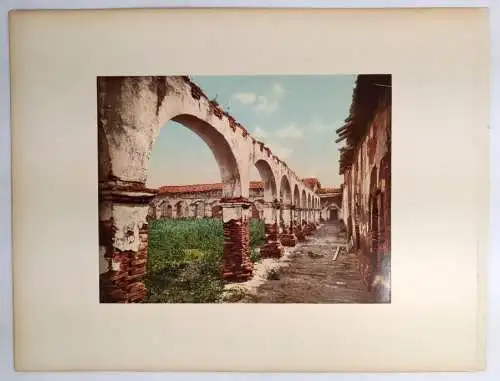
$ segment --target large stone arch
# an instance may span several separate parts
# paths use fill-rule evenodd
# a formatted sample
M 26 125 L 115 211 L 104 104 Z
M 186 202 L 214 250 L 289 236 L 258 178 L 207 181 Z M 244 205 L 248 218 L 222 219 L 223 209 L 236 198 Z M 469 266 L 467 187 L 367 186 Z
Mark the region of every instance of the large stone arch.
M 169 201 L 168 199 L 163 199 L 159 205 L 160 212 L 159 214 L 161 218 L 171 218 L 172 216 L 172 206 Z
M 299 188 L 297 184 L 296 183 L 294 187 L 293 198 L 293 205 L 298 208 L 301 206 L 300 201 L 300 193 Z
M 281 176 L 280 187 L 280 200 L 282 203 L 290 205 L 292 202 L 292 192 L 290 182 L 287 175 L 285 174 Z
M 99 192 L 100 252 L 108 262 L 107 268 L 100 278 L 100 300 L 106 302 L 135 302 L 143 300 L 146 294 L 143 279 L 146 273 L 149 204 L 157 192 L 147 188 L 148 162 L 154 142 L 161 128 L 168 120 L 173 120 L 185 126 L 202 138 L 212 151 L 218 164 L 222 182 L 224 199 L 232 200 L 248 196 L 248 174 L 244 172 L 242 181 L 240 169 L 248 163 L 247 146 L 252 143 L 247 132 L 204 95 L 201 90 L 186 77 L 177 76 L 161 77 L 97 77 L 98 103 Z M 236 239 L 234 249 L 225 253 L 224 279 L 236 278 L 240 280 L 251 275 L 251 263 L 246 252 L 247 233 L 244 228 Z M 242 254 L 233 254 L 235 247 L 242 248 Z M 226 258 L 226 254 L 239 257 L 231 259 Z M 228 213 L 232 218 L 236 213 Z
M 280 198 L 281 206 L 280 227 L 281 233 L 280 237 L 281 243 L 285 246 L 295 246 L 296 242 L 296 238 L 293 231 L 293 221 L 292 210 L 293 206 L 292 204 L 293 198 L 292 191 L 291 182 L 287 173 L 285 173 L 281 176 L 280 185 Z
M 264 184 L 264 201 L 271 202 L 277 198 L 277 186 L 275 176 L 273 170 L 271 166 L 267 160 L 261 158 L 257 160 L 254 164 L 257 169 Z
M 304 211 L 302 209 L 302 204 L 301 193 L 299 187 L 297 183 L 294 184 L 293 199 L 294 211 L 292 219 L 293 221 L 293 227 L 292 225 L 293 232 L 299 242 L 305 241 L 305 237 L 302 230 L 302 223 L 301 223 L 303 216 Z
M 223 185 L 222 192 L 223 198 L 230 198 L 241 197 L 242 193 L 240 176 L 237 162 L 230 145 L 225 136 L 210 125 L 207 121 L 203 120 L 196 116 L 188 114 L 180 114 L 170 119 L 168 119 L 179 123 L 191 130 L 203 140 L 211 150 L 217 163 L 219 168 L 221 181 Z
M 190 204 L 192 216 L 195 218 L 203 218 L 205 215 L 205 201 L 201 199 L 197 199 L 193 201 Z
M 188 217 L 186 214 L 186 202 L 183 200 L 179 200 L 179 201 L 175 203 L 174 207 L 175 209 L 175 213 L 177 218 L 183 218 Z
M 218 164 L 223 185 L 223 197 L 240 197 L 244 192 L 241 185 L 240 168 L 235 153 L 239 147 L 232 138 L 236 132 L 231 130 L 228 122 L 224 123 L 217 115 L 217 111 L 206 97 L 199 96 L 193 91 L 192 84 L 183 77 L 171 76 L 167 77 L 98 77 L 99 105 L 98 103 L 99 147 L 109 156 L 109 160 L 100 160 L 99 172 L 102 180 L 112 178 L 143 184 L 147 181 L 148 162 L 155 140 L 161 128 L 170 120 L 180 123 L 204 140 L 213 153 Z M 122 160 L 125 155 L 130 160 Z
M 292 171 L 261 142 L 256 141 L 235 119 L 220 108 L 215 101 L 209 100 L 199 87 L 186 76 L 168 76 L 118 77 L 97 77 L 99 174 L 99 237 L 100 251 L 109 264 L 100 278 L 100 299 L 104 302 L 119 302 L 126 303 L 142 301 L 147 293 L 143 281 L 146 272 L 148 237 L 148 217 L 149 205 L 158 192 L 146 186 L 149 159 L 156 139 L 162 127 L 171 120 L 183 125 L 204 141 L 211 150 L 218 165 L 223 186 L 221 204 L 225 235 L 224 252 L 221 275 L 226 281 L 245 281 L 251 277 L 253 266 L 249 258 L 248 222 L 250 209 L 249 192 L 249 166 L 265 156 L 268 166 L 259 163 L 268 182 L 268 194 L 281 196 L 280 188 L 284 190 L 282 201 L 290 205 L 292 201 L 291 181 L 301 181 Z M 187 203 L 171 205 L 185 217 Z M 281 186 L 284 178 L 287 183 Z
M 171 219 L 173 216 L 173 208 L 171 204 L 169 203 L 167 204 L 166 213 L 166 218 Z
M 325 220 L 334 220 L 334 221 L 339 219 L 339 214 L 341 210 L 341 207 L 336 202 L 332 201 L 324 203 L 321 207 L 321 217 Z

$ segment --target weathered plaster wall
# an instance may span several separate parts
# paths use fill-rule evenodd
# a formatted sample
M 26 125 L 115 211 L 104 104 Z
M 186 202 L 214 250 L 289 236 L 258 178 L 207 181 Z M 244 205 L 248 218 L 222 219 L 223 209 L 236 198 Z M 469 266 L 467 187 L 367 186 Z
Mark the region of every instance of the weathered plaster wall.
M 195 217 L 199 218 L 204 217 L 212 217 L 213 208 L 221 205 L 222 190 L 217 191 L 195 192 L 160 194 L 155 197 L 156 213 L 155 218 L 168 218 L 191 217 Z M 260 213 L 263 209 L 264 193 L 262 189 L 251 189 L 249 193 L 249 200 L 256 208 Z M 170 206 L 174 211 L 178 203 L 181 203 L 189 208 L 193 211 L 188 215 L 179 216 L 175 214 L 170 216 L 166 213 Z
M 98 124 L 100 223 L 100 269 L 105 270 L 104 262 L 108 262 L 107 271 L 101 276 L 101 300 L 127 303 L 140 300 L 146 294 L 141 278 L 145 273 L 147 249 L 147 228 L 149 217 L 162 212 L 195 216 L 198 210 L 183 200 L 163 211 L 158 204 L 150 205 L 155 192 L 146 187 L 148 162 L 155 140 L 163 126 L 170 120 L 177 121 L 201 137 L 212 151 L 218 164 L 223 185 L 221 201 L 225 207 L 212 209 L 215 215 L 222 215 L 225 221 L 227 247 L 244 250 L 236 255 L 227 248 L 224 269 L 227 278 L 244 279 L 252 273 L 247 256 L 248 235 L 249 195 L 249 173 L 253 165 L 257 167 L 264 183 L 264 197 L 268 202 L 277 199 L 287 204 L 297 203 L 310 210 L 316 196 L 313 191 L 305 186 L 298 176 L 263 143 L 250 136 L 246 129 L 214 102 L 209 100 L 200 88 L 184 76 L 153 77 L 118 77 L 98 77 Z M 291 189 L 298 188 L 300 200 L 294 200 Z M 242 206 L 231 208 L 227 203 L 241 202 Z M 305 210 L 308 222 L 313 218 L 310 212 Z M 229 274 L 233 270 L 241 273 Z M 280 189 L 283 183 L 286 189 Z M 231 215 L 237 219 L 228 219 Z
M 380 107 L 370 125 L 367 134 L 363 139 L 356 154 L 354 161 L 344 174 L 343 211 L 343 218 L 350 236 L 359 255 L 359 262 L 360 270 L 366 283 L 370 286 L 383 257 L 390 254 L 390 156 L 391 152 L 390 135 L 390 105 L 386 105 Z
M 102 164 L 102 172 L 104 177 L 111 175 L 124 181 L 145 182 L 147 178 L 147 164 L 155 139 L 158 135 L 161 127 L 169 120 L 176 120 L 200 136 L 211 149 L 219 165 L 224 186 L 224 197 L 248 197 L 249 174 L 251 167 L 259 163 L 258 168 L 262 174 L 261 168 L 267 167 L 269 175 L 264 176 L 264 182 L 274 182 L 276 190 L 272 193 L 280 194 L 280 179 L 285 175 L 292 187 L 296 184 L 312 196 L 312 191 L 304 186 L 298 176 L 263 143 L 249 135 L 247 130 L 215 103 L 210 101 L 197 86 L 185 77 L 178 76 L 162 77 L 106 77 L 98 80 L 100 106 L 99 111 L 99 121 L 106 144 L 102 143 L 102 150 L 107 150 L 106 157 L 110 156 L 110 162 Z

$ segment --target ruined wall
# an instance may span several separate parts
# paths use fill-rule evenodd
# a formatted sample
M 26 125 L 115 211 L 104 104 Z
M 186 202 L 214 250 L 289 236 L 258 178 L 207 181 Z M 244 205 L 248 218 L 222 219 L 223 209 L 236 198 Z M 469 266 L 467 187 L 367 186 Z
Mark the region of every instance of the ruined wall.
M 214 217 L 219 218 L 223 217 L 218 208 L 222 197 L 222 190 L 210 190 L 212 191 L 194 192 L 189 192 L 162 194 L 158 194 L 152 204 L 155 205 L 150 211 L 150 218 L 154 219 L 165 218 L 209 218 Z M 252 204 L 252 218 L 263 218 L 263 207 L 264 189 L 250 189 L 249 196 L 249 200 Z M 180 215 L 174 211 L 179 203 L 182 205 L 184 212 Z
M 372 284 L 384 261 L 384 257 L 390 255 L 390 204 L 391 190 L 390 186 L 391 128 L 390 113 L 391 109 L 389 104 L 381 104 L 377 110 L 366 134 L 357 150 L 353 163 L 344 173 L 343 210 L 343 219 L 347 228 L 348 236 L 352 240 L 359 259 L 359 269 L 367 286 L 371 288 Z
M 319 206 L 320 210 L 320 216 L 321 220 L 326 221 L 332 219 L 332 215 L 334 220 L 342 220 L 342 214 L 343 202 L 342 193 L 338 190 L 334 192 L 324 193 L 320 194 L 320 202 Z
M 183 125 L 201 138 L 211 150 L 219 167 L 222 185 L 222 198 L 226 206 L 219 206 L 215 214 L 225 216 L 225 246 L 223 278 L 245 279 L 252 274 L 248 258 L 248 242 L 247 215 L 251 205 L 248 201 L 250 183 L 249 179 L 250 167 L 259 165 L 259 171 L 266 167 L 265 187 L 273 197 L 280 194 L 280 182 L 275 181 L 286 176 L 289 187 L 298 186 L 298 191 L 314 198 L 312 191 L 304 186 L 300 178 L 262 142 L 249 135 L 248 131 L 214 101 L 209 99 L 198 86 L 185 76 L 159 76 L 129 77 L 114 76 L 110 77 L 97 77 L 97 126 L 99 161 L 98 173 L 99 185 L 99 226 L 100 302 L 127 303 L 143 301 L 145 296 L 144 277 L 146 273 L 148 220 L 157 216 L 158 208 L 154 200 L 157 190 L 147 189 L 148 161 L 156 138 L 167 121 L 172 120 Z M 179 203 L 163 210 L 167 215 L 184 214 L 188 216 L 197 213 L 200 209 L 186 203 Z

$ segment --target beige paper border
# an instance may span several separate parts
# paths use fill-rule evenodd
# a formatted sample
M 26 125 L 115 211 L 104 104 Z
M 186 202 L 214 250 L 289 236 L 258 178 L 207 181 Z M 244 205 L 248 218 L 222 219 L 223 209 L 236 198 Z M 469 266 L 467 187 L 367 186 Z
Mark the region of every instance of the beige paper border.
M 484 319 L 477 312 L 485 307 L 484 284 L 487 234 L 489 41 L 487 9 L 269 10 L 178 10 L 12 12 L 11 19 L 12 108 L 13 116 L 13 233 L 15 366 L 19 370 L 174 370 L 273 371 L 435 371 L 484 369 Z M 392 305 L 99 305 L 98 296 L 96 75 L 104 75 L 358 73 L 393 73 L 393 197 L 392 202 L 393 254 Z

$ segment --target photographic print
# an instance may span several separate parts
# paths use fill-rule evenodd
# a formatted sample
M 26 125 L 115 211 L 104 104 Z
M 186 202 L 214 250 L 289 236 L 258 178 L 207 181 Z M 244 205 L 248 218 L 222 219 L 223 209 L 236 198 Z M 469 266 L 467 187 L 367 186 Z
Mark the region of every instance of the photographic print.
M 98 96 L 100 301 L 106 303 L 365 303 L 390 302 L 391 75 L 290 76 L 181 76 L 97 77 Z
M 12 110 L 12 254 L 14 367 L 17 371 L 254 372 L 359 372 L 466 371 L 485 369 L 485 311 L 488 228 L 489 17 L 486 9 L 222 9 L 177 9 L 68 10 L 16 11 L 9 14 Z M 333 348 L 331 343 L 354 343 Z M 115 304 L 128 304 L 126 311 Z

